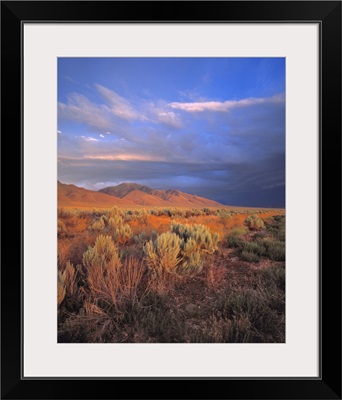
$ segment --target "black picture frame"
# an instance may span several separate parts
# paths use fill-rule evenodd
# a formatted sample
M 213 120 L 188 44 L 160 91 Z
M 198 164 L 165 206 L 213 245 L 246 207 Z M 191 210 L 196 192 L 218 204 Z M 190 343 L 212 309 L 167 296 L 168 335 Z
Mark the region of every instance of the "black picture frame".
M 291 399 L 341 399 L 341 185 L 341 1 L 215 1 L 183 2 L 51 1 L 2 1 L 1 6 L 1 66 L 2 100 L 1 104 L 2 194 L 1 310 L 1 398 L 6 399 L 92 399 L 129 398 L 154 399 L 158 398 Z M 213 22 L 319 22 L 321 31 L 320 52 L 321 69 L 320 124 L 320 291 L 320 369 L 319 378 L 185 378 L 82 378 L 48 379 L 44 378 L 22 379 L 21 309 L 22 299 L 21 270 L 23 259 L 22 251 L 23 211 L 22 171 L 23 165 L 22 136 L 22 43 L 21 30 L 23 21 L 50 22 L 64 21 L 87 22 L 113 21 L 117 23 L 124 22 Z M 151 380 L 163 380 L 162 391 L 153 388 Z M 186 393 L 181 391 L 175 381 L 183 380 L 188 389 Z M 140 380 L 135 384 L 131 384 L 126 380 Z M 330 184 L 332 175 L 335 184 Z

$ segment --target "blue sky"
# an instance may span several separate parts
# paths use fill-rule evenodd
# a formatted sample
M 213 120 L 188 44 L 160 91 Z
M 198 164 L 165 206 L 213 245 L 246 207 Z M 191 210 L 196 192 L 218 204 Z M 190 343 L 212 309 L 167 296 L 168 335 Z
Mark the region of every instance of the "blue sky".
M 285 207 L 285 58 L 58 58 L 58 179 L 64 183 L 69 183 L 95 190 L 125 182 L 137 182 L 159 189 L 173 188 L 213 199 L 224 204 L 263 207 Z

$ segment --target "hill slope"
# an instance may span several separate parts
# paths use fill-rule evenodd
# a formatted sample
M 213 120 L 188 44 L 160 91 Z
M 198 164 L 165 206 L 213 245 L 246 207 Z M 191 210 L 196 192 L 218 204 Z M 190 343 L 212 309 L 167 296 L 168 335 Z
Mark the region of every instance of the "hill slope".
M 135 203 L 129 201 L 129 199 L 123 200 L 118 197 L 110 196 L 106 194 L 95 191 L 88 190 L 71 184 L 64 184 L 58 181 L 58 207 L 65 207 L 94 208 L 110 208 L 114 206 L 124 206 L 135 205 Z
M 178 190 L 171 189 L 167 190 L 158 190 L 142 185 L 134 183 L 123 183 L 117 186 L 107 187 L 99 190 L 99 192 L 125 200 L 132 202 L 137 205 L 161 206 L 186 207 L 214 207 L 221 206 L 221 204 L 215 201 L 202 197 L 185 193 Z

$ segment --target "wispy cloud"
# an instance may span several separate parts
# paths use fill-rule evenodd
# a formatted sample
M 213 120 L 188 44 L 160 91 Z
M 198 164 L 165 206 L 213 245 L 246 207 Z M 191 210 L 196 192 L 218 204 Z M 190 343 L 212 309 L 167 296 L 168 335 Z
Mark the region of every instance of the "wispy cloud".
M 92 137 L 81 136 L 83 140 L 85 140 L 87 142 L 97 142 L 100 140 Z
M 239 100 L 215 101 L 193 102 L 173 102 L 169 104 L 171 108 L 180 110 L 188 112 L 202 112 L 206 111 L 219 112 L 225 112 L 229 111 L 234 108 L 246 107 L 266 103 L 277 103 L 284 102 L 284 95 L 277 95 L 272 97 L 266 98 L 251 98 Z
M 67 120 L 85 124 L 98 129 L 109 130 L 107 129 L 113 126 L 113 122 L 110 116 L 110 109 L 106 105 L 100 104 L 96 104 L 90 101 L 86 96 L 77 93 L 73 93 L 68 96 L 68 102 L 64 103 L 60 102 L 58 105 L 58 116 L 60 120 Z
M 102 138 L 106 137 L 102 134 L 98 135 Z
M 121 96 L 115 92 L 101 85 L 97 84 L 95 86 L 97 90 L 108 103 L 110 107 L 111 112 L 116 116 L 123 119 L 128 120 L 145 120 L 146 118 L 135 109 L 128 100 Z
M 140 154 L 128 153 L 122 153 L 124 154 L 106 155 L 85 155 L 82 159 L 95 160 L 116 161 L 116 160 L 127 161 L 148 161 L 152 162 L 159 161 L 163 161 L 161 156 L 155 155 L 156 156 Z

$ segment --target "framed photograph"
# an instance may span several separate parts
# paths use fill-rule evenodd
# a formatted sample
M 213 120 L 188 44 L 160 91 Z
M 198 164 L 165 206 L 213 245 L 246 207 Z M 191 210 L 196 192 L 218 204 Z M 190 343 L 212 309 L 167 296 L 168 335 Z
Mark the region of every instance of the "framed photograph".
M 240 398 L 341 399 L 341 259 L 340 255 L 341 161 L 341 3 L 337 1 L 280 2 L 276 1 L 170 2 L 2 2 L 2 7 L 2 96 L 3 200 L 12 199 L 3 209 L 3 237 L 9 240 L 2 253 L 1 397 L 5 399 L 42 398 Z M 164 380 L 166 393 L 152 393 L 147 387 L 151 380 Z M 191 395 L 181 394 L 174 380 L 191 383 Z M 20 216 L 20 239 L 10 228 Z M 139 387 L 127 386 L 128 380 L 139 380 Z M 210 385 L 207 395 L 202 385 Z

